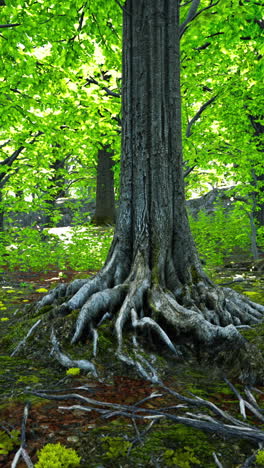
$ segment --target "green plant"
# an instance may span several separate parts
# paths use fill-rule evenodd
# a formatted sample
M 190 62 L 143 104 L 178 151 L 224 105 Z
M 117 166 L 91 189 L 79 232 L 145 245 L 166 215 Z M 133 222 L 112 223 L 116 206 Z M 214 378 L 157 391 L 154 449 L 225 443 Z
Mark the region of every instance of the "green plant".
M 189 447 L 184 447 L 184 449 L 182 450 L 166 450 L 163 456 L 165 463 L 169 466 L 176 465 L 180 468 L 189 468 L 191 467 L 190 463 L 196 463 L 194 464 L 199 465 L 201 464 L 199 460 L 194 454 L 193 450 Z
M 203 211 L 200 211 L 196 219 L 190 216 L 190 222 L 191 228 L 199 254 L 206 260 L 207 267 L 223 264 L 224 258 L 232 252 L 235 248 L 239 247 L 239 249 L 249 249 L 250 243 L 250 226 L 249 219 L 245 212 L 238 206 L 233 208 L 231 212 L 226 212 L 222 206 L 220 205 L 213 214 L 207 214 Z
M 256 455 L 256 463 L 262 466 L 264 466 L 264 450 L 258 450 L 258 451 Z
M 8 433 L 4 431 L 0 431 L 0 455 L 5 455 L 9 453 L 16 446 L 20 444 L 20 431 L 16 430 L 12 430 L 12 431 Z
M 38 454 L 38 461 L 35 466 L 35 468 L 73 468 L 79 466 L 81 458 L 78 456 L 77 452 L 73 449 L 67 448 L 59 443 L 55 444 L 48 444 L 43 447 Z
M 49 230 L 45 230 L 45 242 L 43 239 L 43 234 L 35 229 L 30 227 L 22 229 L 11 229 L 3 234 L 5 237 L 4 247 L 0 251 L 0 264 L 7 267 L 11 270 L 18 268 L 22 271 L 27 271 L 31 270 L 38 271 L 44 271 L 50 268 L 51 265 L 55 265 L 58 269 L 62 270 L 69 267 L 78 270 L 96 270 L 100 268 L 105 261 L 112 239 L 113 233 L 113 229 L 101 229 L 93 226 L 83 227 L 79 226 L 67 230 L 59 236 L 49 234 Z M 36 292 L 46 292 L 42 288 Z
M 115 459 L 117 458 L 126 456 L 129 449 L 132 445 L 131 442 L 125 440 L 121 437 L 117 437 L 105 436 L 103 442 L 103 447 L 106 451 L 104 457 L 104 458 L 109 459 Z

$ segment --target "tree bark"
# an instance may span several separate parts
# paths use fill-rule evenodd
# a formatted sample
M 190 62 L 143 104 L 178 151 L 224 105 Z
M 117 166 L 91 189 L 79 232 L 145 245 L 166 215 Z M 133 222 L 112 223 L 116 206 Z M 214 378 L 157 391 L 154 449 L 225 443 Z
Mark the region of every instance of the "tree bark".
M 107 146 L 98 151 L 97 175 L 96 196 L 96 209 L 94 217 L 92 218 L 92 222 L 97 225 L 104 225 L 115 224 L 116 217 L 115 208 L 114 180 L 113 170 L 114 162 L 112 159 L 112 155 L 109 151 L 109 147 Z

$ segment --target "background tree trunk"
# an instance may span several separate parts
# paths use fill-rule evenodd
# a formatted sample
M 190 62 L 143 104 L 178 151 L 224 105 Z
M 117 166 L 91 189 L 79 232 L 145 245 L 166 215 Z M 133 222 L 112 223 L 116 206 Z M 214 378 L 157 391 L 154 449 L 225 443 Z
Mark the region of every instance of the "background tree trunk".
M 113 154 L 109 152 L 109 148 L 110 147 L 106 146 L 98 151 L 97 175 L 96 196 L 96 209 L 94 217 L 92 218 L 92 222 L 97 225 L 102 225 L 115 224 L 116 217 L 115 208 L 114 180 L 113 170 L 114 162 L 112 159 Z

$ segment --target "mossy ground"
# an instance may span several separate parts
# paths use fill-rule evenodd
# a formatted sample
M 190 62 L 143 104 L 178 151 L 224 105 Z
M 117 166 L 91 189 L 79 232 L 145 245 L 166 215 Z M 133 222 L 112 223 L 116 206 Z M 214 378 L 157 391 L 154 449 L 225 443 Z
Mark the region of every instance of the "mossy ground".
M 235 440 L 227 440 L 187 427 L 170 423 L 163 419 L 156 423 L 146 435 L 136 442 L 136 432 L 131 420 L 122 418 L 104 420 L 96 413 L 91 414 L 58 410 L 59 402 L 47 402 L 25 393 L 26 386 L 36 390 L 59 383 L 66 388 L 86 384 L 96 388 L 99 383 L 88 374 L 81 371 L 79 375 L 66 375 L 66 371 L 49 353 L 51 349 L 50 338 L 51 311 L 48 307 L 36 314 L 29 306 L 26 311 L 21 305 L 26 305 L 29 298 L 35 300 L 42 295 L 34 291 L 41 288 L 41 283 L 29 288 L 25 286 L 10 288 L 8 293 L 3 288 L 0 309 L 1 317 L 8 319 L 1 322 L 0 342 L 1 356 L 0 389 L 2 398 L 1 413 L 1 420 L 12 424 L 19 431 L 24 401 L 29 398 L 32 403 L 27 433 L 28 449 L 35 463 L 36 450 L 49 442 L 60 442 L 69 447 L 73 447 L 81 457 L 83 466 L 109 468 L 118 466 L 123 468 L 128 467 L 177 466 L 181 468 L 216 467 L 211 453 L 215 452 L 225 468 L 238 468 L 249 454 L 258 449 L 255 445 Z M 94 395 L 98 400 L 129 404 L 134 403 L 159 388 L 137 379 L 136 373 L 114 357 L 116 346 L 113 324 L 107 322 L 100 327 L 97 356 L 95 361 L 92 352 L 92 339 L 88 336 L 85 342 L 73 346 L 70 343 L 78 311 L 73 311 L 70 316 L 56 318 L 53 323 L 63 351 L 74 359 L 87 359 L 95 362 L 101 379 L 104 383 Z M 151 360 L 167 385 L 188 396 L 192 393 L 209 400 L 238 417 L 238 401 L 221 378 L 220 372 L 208 366 L 201 365 L 196 361 L 180 364 L 173 359 L 168 360 L 168 356 L 154 356 L 152 348 L 144 356 Z M 259 325 L 249 330 L 244 330 L 242 335 L 263 353 L 264 347 L 264 325 Z M 10 354 L 32 326 L 40 317 L 43 322 L 28 340 L 17 356 L 10 358 Z M 263 285 L 260 280 L 256 290 L 247 290 L 251 299 L 263 301 Z M 141 422 L 137 421 L 138 432 L 143 432 L 150 421 Z M 124 353 L 131 355 L 131 342 L 124 340 Z M 171 399 L 158 402 L 162 406 L 175 403 Z M 239 391 L 244 390 L 236 381 Z M 236 286 L 240 288 L 246 286 L 242 283 Z M 12 460 L 12 451 L 8 460 Z M 73 401 L 62 404 L 70 405 Z M 255 423 L 252 417 L 250 422 Z

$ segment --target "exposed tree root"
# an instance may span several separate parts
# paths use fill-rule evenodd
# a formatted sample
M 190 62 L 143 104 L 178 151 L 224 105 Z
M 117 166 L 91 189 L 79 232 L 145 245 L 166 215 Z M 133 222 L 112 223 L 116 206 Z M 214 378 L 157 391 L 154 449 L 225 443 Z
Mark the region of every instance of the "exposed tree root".
M 175 293 L 153 279 L 153 275 L 143 254 L 138 253 L 128 276 L 125 275 L 128 269 L 125 263 L 123 270 L 114 251 L 110 260 L 98 275 L 88 280 L 76 280 L 68 285 L 60 285 L 41 299 L 37 306 L 39 310 L 47 304 L 57 304 L 55 312 L 58 316 L 69 314 L 73 310 L 79 310 L 75 331 L 71 343 L 75 343 L 89 334 L 93 339 L 93 356 L 97 353 L 98 328 L 104 320 L 112 316 L 115 321 L 115 330 L 117 341 L 117 356 L 131 366 L 131 358 L 125 357 L 122 350 L 124 329 L 133 329 L 133 348 L 137 343 L 136 334 L 146 335 L 151 334 L 154 340 L 163 345 L 176 357 L 180 358 L 185 347 L 196 345 L 200 348 L 215 349 L 217 353 L 221 348 L 230 350 L 245 347 L 246 342 L 239 332 L 239 328 L 243 326 L 251 326 L 263 320 L 264 312 L 264 306 L 254 303 L 247 298 L 228 288 L 215 287 L 202 273 L 198 282 L 185 285 L 180 288 L 178 281 L 177 289 Z M 138 371 L 146 376 L 146 372 L 140 369 L 141 364 L 137 363 Z M 123 282 L 117 283 L 121 278 Z
M 151 428 L 155 422 L 163 418 L 173 422 L 182 424 L 216 434 L 224 438 L 235 438 L 249 441 L 255 445 L 263 446 L 264 440 L 264 433 L 260 427 L 252 425 L 233 416 L 228 412 L 223 410 L 210 401 L 201 398 L 195 395 L 191 397 L 187 397 L 167 387 L 159 379 L 159 393 L 154 392 L 148 396 L 132 405 L 113 403 L 98 400 L 89 396 L 80 395 L 76 390 L 86 391 L 90 393 L 91 389 L 83 387 L 70 389 L 68 390 L 75 390 L 74 393 L 68 393 L 60 394 L 60 390 L 55 392 L 44 390 L 29 392 L 37 396 L 51 400 L 64 401 L 77 400 L 77 404 L 71 404 L 67 406 L 59 406 L 59 410 L 68 411 L 80 410 L 87 412 L 95 411 L 103 418 L 108 419 L 114 417 L 123 417 L 131 419 L 136 433 L 136 438 L 132 438 L 132 445 L 144 443 L 144 437 Z M 148 401 L 157 397 L 160 397 L 168 393 L 175 398 L 175 405 L 157 408 L 149 408 L 142 405 Z M 151 422 L 144 431 L 140 432 L 136 423 L 137 420 L 151 420 Z M 245 460 L 242 466 L 250 468 L 255 459 L 255 453 Z M 224 466 L 214 452 L 213 457 L 216 464 L 219 468 Z M 261 415 L 261 410 L 256 403 L 255 405 L 259 415 Z M 237 390 L 231 385 L 232 389 L 237 396 Z M 250 403 L 244 398 L 243 398 L 244 403 Z M 230 384 L 226 379 L 226 384 Z M 257 414 L 253 413 L 258 418 Z
M 89 361 L 85 360 L 73 360 L 70 358 L 65 354 L 60 351 L 59 344 L 54 332 L 54 330 L 52 330 L 51 336 L 51 340 L 53 347 L 51 353 L 58 361 L 62 366 L 69 368 L 74 367 L 82 369 L 90 372 L 95 376 L 97 377 L 97 373 L 94 364 Z

